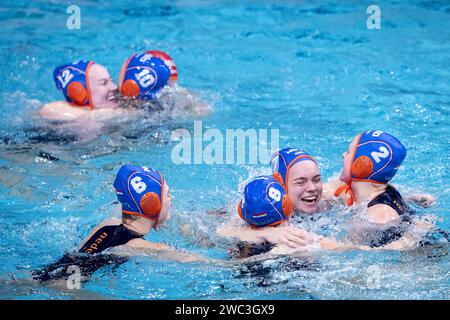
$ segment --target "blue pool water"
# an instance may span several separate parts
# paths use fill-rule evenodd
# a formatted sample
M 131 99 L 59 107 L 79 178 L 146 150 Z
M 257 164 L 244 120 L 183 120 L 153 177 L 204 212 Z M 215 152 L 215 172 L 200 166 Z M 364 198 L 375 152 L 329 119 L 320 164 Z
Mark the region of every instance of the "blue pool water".
M 293 258 L 285 257 L 266 261 L 262 272 L 240 267 L 176 263 L 147 257 L 133 258 L 113 272 L 107 269 L 98 270 L 77 292 L 27 284 L 10 284 L 10 278 L 23 279 L 33 270 L 58 259 L 67 249 L 73 249 L 98 222 L 109 217 L 116 207 L 112 182 L 119 167 L 125 163 L 153 166 L 164 173 L 175 196 L 173 218 L 161 233 L 151 233 L 147 238 L 215 258 L 226 259 L 228 243 L 214 235 L 214 228 L 231 216 L 243 182 L 253 175 L 271 171 L 265 164 L 176 165 L 171 162 L 171 131 L 177 128 L 194 129 L 194 119 L 202 120 L 204 129 L 280 129 L 280 146 L 299 146 L 317 157 L 325 180 L 337 175 L 341 167 L 341 154 L 354 136 L 363 130 L 374 128 L 388 131 L 400 139 L 408 149 L 407 158 L 394 180 L 404 194 L 416 190 L 433 194 L 439 201 L 429 209 L 417 208 L 419 217 L 430 216 L 440 228 L 449 230 L 450 180 L 449 172 L 450 114 L 450 5 L 445 1 L 376 1 L 381 10 L 381 30 L 369 30 L 366 26 L 368 2 L 360 1 L 181 1 L 152 1 L 152 5 L 141 5 L 135 1 L 99 2 L 81 1 L 81 30 L 66 29 L 67 4 L 42 1 L 3 1 L 0 7 L 0 72 L 1 76 L 0 163 L 0 297 L 4 299 L 69 299 L 73 298 L 166 299 L 450 299 L 448 244 L 437 248 L 399 252 L 351 252 L 339 254 L 322 253 L 300 260 L 304 267 L 292 268 Z M 91 143 L 54 145 L 31 143 L 29 129 L 42 123 L 33 114 L 46 102 L 62 99 L 51 80 L 54 66 L 73 60 L 91 59 L 105 65 L 116 80 L 122 61 L 133 52 L 147 49 L 159 49 L 169 52 L 178 67 L 181 86 L 195 93 L 215 110 L 204 118 L 184 117 L 168 119 L 159 125 L 144 121 L 129 123 L 127 130 L 140 132 L 136 139 L 125 139 L 116 134 L 105 134 Z M 351 214 L 342 207 L 322 214 L 312 230 L 336 236 L 344 231 L 343 221 Z M 193 237 L 181 237 L 180 226 L 185 223 L 192 224 L 194 233 L 218 245 L 204 247 Z M 204 212 L 222 206 L 230 208 L 229 216 L 217 218 Z M 380 276 L 379 286 L 370 285 L 374 267 Z M 41 155 L 46 151 L 59 159 L 51 161 Z

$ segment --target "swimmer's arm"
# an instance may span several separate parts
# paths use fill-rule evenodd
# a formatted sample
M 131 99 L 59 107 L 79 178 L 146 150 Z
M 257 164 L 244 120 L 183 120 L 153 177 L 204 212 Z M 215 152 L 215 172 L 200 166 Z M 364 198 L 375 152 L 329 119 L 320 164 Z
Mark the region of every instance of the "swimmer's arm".
M 360 249 L 361 250 L 367 250 L 371 248 L 369 247 L 356 245 L 350 242 L 344 241 L 339 241 L 335 239 L 316 235 L 312 235 L 309 239 L 305 239 L 305 245 L 299 245 L 295 247 L 289 247 L 285 245 L 278 245 L 269 252 L 272 254 L 291 254 L 300 252 L 321 250 L 336 251 L 343 251 Z
M 320 248 L 324 250 L 337 251 L 361 250 L 368 251 L 391 250 L 405 250 L 413 247 L 416 242 L 412 239 L 408 237 L 403 237 L 400 239 L 392 242 L 384 246 L 378 247 L 372 247 L 365 245 L 360 245 L 354 244 L 350 242 L 341 242 L 331 238 L 324 238 L 319 241 Z
M 77 119 L 85 115 L 89 111 L 79 108 L 73 107 L 65 101 L 58 101 L 50 103 L 43 106 L 39 111 L 39 115 L 44 118 L 50 120 L 58 120 L 62 121 L 73 120 Z
M 417 194 L 413 194 L 406 197 L 406 200 L 412 202 L 417 205 L 419 205 L 425 208 L 429 207 L 435 204 L 436 200 L 434 196 L 424 193 L 415 193 Z
M 384 246 L 376 248 L 370 248 L 373 250 L 405 250 L 413 248 L 414 246 L 417 242 L 414 238 L 408 235 L 405 235 L 399 239 L 388 244 Z
M 261 233 L 260 229 L 254 229 L 240 223 L 240 220 L 236 219 L 232 219 L 229 223 L 220 226 L 216 229 L 216 233 L 221 236 L 227 238 L 236 238 L 242 241 L 256 243 L 263 243 L 264 239 Z
M 141 253 L 148 254 L 163 259 L 186 263 L 193 262 L 203 262 L 208 263 L 214 261 L 194 253 L 190 252 L 181 251 L 161 243 L 154 243 L 147 241 L 143 239 L 134 239 L 130 241 L 125 245 Z
M 372 249 L 368 246 L 358 245 L 352 243 L 348 241 L 339 241 L 335 239 L 331 238 L 322 237 L 319 241 L 318 243 L 321 249 L 326 250 L 335 251 L 339 251 L 360 250 L 368 250 Z
M 236 238 L 242 241 L 256 243 L 261 243 L 265 241 L 277 245 L 284 245 L 293 248 L 306 245 L 310 243 L 310 239 L 313 235 L 303 230 L 289 226 L 266 227 L 260 228 L 252 228 L 248 226 L 239 224 L 240 220 L 234 218 L 228 225 L 220 226 L 217 230 L 218 234 L 224 237 Z

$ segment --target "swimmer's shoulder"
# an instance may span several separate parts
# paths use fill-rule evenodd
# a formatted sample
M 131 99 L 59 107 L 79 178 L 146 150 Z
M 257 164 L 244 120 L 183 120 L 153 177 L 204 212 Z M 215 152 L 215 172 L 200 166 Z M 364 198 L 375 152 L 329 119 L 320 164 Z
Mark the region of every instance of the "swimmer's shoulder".
M 71 106 L 68 102 L 64 101 L 56 101 L 44 105 L 38 112 L 41 117 L 45 119 L 52 120 L 74 120 L 86 115 L 90 111 L 84 109 Z

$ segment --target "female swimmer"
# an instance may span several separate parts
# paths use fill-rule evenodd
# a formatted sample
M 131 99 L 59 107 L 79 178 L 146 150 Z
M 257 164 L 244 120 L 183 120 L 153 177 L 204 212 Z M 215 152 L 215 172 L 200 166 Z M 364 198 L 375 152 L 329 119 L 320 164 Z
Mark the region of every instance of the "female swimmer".
M 86 61 L 82 60 L 57 67 L 54 71 L 53 76 L 56 87 L 62 92 L 66 100 L 53 102 L 45 105 L 40 109 L 39 113 L 43 118 L 51 120 L 74 120 L 88 115 L 92 110 L 105 109 L 109 111 L 118 107 L 117 88 L 105 67 L 92 61 Z
M 406 149 L 400 141 L 393 136 L 383 131 L 377 130 L 369 130 L 359 134 L 350 144 L 347 151 L 343 153 L 343 167 L 340 178 L 344 184 L 337 188 L 334 195 L 339 196 L 343 194 L 348 194 L 347 204 L 351 206 L 355 203 L 367 206 L 367 214 L 364 223 L 357 223 L 354 235 L 357 241 L 373 248 L 382 247 L 389 249 L 398 249 L 410 246 L 418 241 L 414 241 L 408 236 L 404 236 L 413 222 L 412 216 L 414 212 L 408 206 L 399 192 L 389 183 L 396 173 L 406 156 Z M 416 201 L 422 197 L 426 199 L 425 205 L 433 201 L 432 197 L 424 195 L 417 195 L 412 198 Z M 420 228 L 432 228 L 431 224 L 415 223 Z
M 185 89 L 177 85 L 178 77 L 178 72 L 175 63 L 168 54 L 161 51 L 152 50 L 141 53 L 135 53 L 125 60 L 121 68 L 118 83 L 120 93 L 126 98 L 123 103 L 129 106 L 139 109 L 143 108 L 151 112 L 158 111 L 163 111 L 169 116 L 172 112 L 176 117 L 182 114 L 193 115 L 207 115 L 211 110 L 210 106 L 198 99 L 191 93 Z
M 114 186 L 119 201 L 122 207 L 122 217 L 121 221 L 117 219 L 106 221 L 97 226 L 82 242 L 76 254 L 67 253 L 57 262 L 50 265 L 39 271 L 34 272 L 33 278 L 38 282 L 61 279 L 68 276 L 68 267 L 77 266 L 83 276 L 87 276 L 104 266 L 110 264 L 119 264 L 126 261 L 126 256 L 134 254 L 150 254 L 162 258 L 183 262 L 205 262 L 209 260 L 195 254 L 182 252 L 161 243 L 153 243 L 143 239 L 150 231 L 164 224 L 170 218 L 171 198 L 169 187 L 161 174 L 157 171 L 150 168 L 127 165 L 121 167 L 115 179 Z
M 271 176 L 261 176 L 255 178 L 245 186 L 242 199 L 237 206 L 239 217 L 245 221 L 251 228 L 256 229 L 267 226 L 277 227 L 287 226 L 289 217 L 292 213 L 293 209 L 292 203 L 281 184 Z M 257 245 L 248 245 L 245 232 L 237 246 L 237 251 L 232 250 L 231 255 L 240 258 L 244 258 L 272 250 L 274 246 L 272 243 L 265 241 Z M 233 228 L 223 228 L 220 234 L 223 236 L 229 236 L 234 234 Z

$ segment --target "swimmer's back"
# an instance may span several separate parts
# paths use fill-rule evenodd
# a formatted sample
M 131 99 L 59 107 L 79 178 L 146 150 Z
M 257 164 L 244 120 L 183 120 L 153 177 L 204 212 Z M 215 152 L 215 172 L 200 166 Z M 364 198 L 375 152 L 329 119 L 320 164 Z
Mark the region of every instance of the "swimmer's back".
M 100 253 L 110 248 L 117 247 L 123 245 L 125 245 L 132 240 L 137 239 L 142 239 L 143 236 L 127 228 L 122 224 L 108 224 L 97 228 L 91 234 L 83 244 L 79 251 L 80 253 L 93 254 Z

